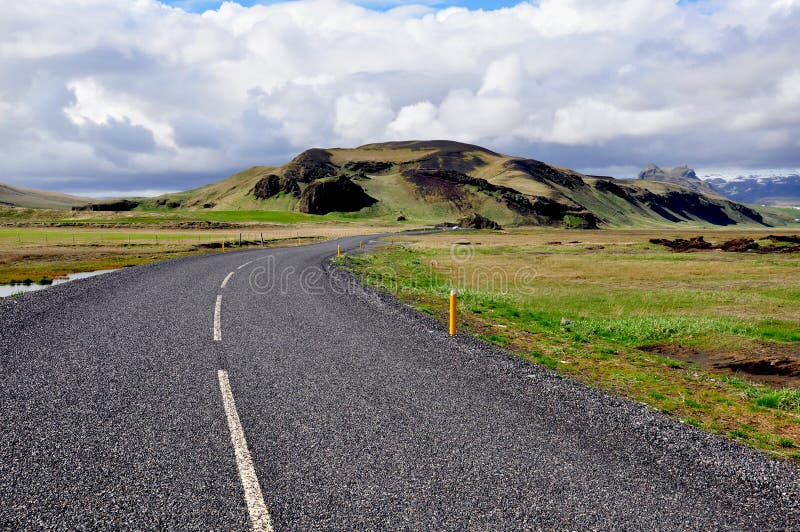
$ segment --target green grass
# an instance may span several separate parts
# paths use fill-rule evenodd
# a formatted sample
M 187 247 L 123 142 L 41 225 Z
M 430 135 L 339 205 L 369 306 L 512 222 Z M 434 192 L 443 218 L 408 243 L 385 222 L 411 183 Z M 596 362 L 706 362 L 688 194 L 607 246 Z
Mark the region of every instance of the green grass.
M 325 222 L 342 218 L 334 215 L 323 216 L 311 215 L 293 211 L 258 211 L 246 210 L 244 211 L 197 211 L 191 213 L 191 217 L 198 220 L 220 222 L 251 222 L 272 223 L 289 224 L 303 222 Z
M 800 389 L 790 388 L 781 390 L 768 392 L 756 398 L 755 403 L 759 406 L 785 410 L 793 412 L 800 413 Z

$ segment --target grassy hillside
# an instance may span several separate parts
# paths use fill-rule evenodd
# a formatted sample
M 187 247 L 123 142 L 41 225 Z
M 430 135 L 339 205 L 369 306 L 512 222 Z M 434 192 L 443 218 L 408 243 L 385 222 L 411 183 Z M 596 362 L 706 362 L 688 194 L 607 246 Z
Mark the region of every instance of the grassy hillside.
M 8 185 L 0 184 L 0 205 L 6 206 L 39 209 L 69 209 L 73 206 L 84 204 L 90 201 L 89 199 L 65 194 L 43 191 Z

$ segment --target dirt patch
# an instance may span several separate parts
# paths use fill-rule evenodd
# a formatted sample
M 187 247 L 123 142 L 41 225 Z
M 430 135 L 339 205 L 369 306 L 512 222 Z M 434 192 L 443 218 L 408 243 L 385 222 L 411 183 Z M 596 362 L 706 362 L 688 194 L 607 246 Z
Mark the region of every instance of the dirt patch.
M 705 369 L 747 379 L 756 382 L 776 387 L 800 387 L 800 346 L 793 345 L 759 344 L 749 350 L 724 350 L 702 349 L 680 345 L 664 344 L 660 345 L 640 347 L 641 350 L 674 359 L 691 361 Z
M 759 250 L 761 246 L 752 239 L 746 238 L 741 238 L 728 241 L 720 245 L 719 249 L 730 252 L 744 252 L 752 250 Z
M 752 252 L 765 254 L 770 253 L 800 253 L 800 245 L 787 246 L 773 245 L 763 246 L 751 238 L 738 238 L 715 245 L 705 240 L 702 235 L 688 239 L 677 238 L 673 240 L 658 238 L 651 239 L 649 243 L 667 247 L 677 252 L 703 251 L 710 250 L 720 250 L 728 252 Z M 771 241 L 775 243 L 800 243 L 800 236 L 777 236 L 771 235 L 760 240 L 763 241 Z
M 705 241 L 704 236 L 699 236 L 688 239 L 683 239 L 679 238 L 674 240 L 656 238 L 650 240 L 650 243 L 658 245 L 663 245 L 677 252 L 685 252 L 695 250 L 705 250 L 712 249 L 712 243 Z

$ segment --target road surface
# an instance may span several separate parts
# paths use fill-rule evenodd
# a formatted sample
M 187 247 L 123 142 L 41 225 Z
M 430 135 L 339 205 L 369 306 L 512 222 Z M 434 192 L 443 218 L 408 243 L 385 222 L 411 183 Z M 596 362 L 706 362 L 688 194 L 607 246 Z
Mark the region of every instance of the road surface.
M 765 458 L 751 449 L 670 420 L 640 405 L 611 397 L 465 337 L 449 337 L 444 328 L 391 300 L 353 286 L 323 267 L 338 245 L 335 241 L 303 247 L 210 254 L 128 269 L 0 302 L 0 427 L 0 528 L 5 529 L 329 529 L 683 529 L 800 529 L 800 468 Z M 339 241 L 345 250 L 358 248 L 358 238 Z

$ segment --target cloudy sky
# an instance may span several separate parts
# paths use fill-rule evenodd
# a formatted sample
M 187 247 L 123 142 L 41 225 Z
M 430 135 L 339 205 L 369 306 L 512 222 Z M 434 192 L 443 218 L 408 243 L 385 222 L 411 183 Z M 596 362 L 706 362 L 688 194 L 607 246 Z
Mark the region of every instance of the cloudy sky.
M 0 19 L 0 182 L 78 193 L 110 194 L 176 190 L 207 183 L 254 164 L 280 164 L 307 147 L 353 146 L 382 140 L 446 138 L 476 143 L 498 150 L 588 171 L 627 177 L 651 161 L 666 166 L 685 163 L 698 168 L 800 168 L 800 0 L 578 0 L 425 2 L 314 0 L 282 2 L 187 0 L 37 0 L 33 2 L 3 2 Z

